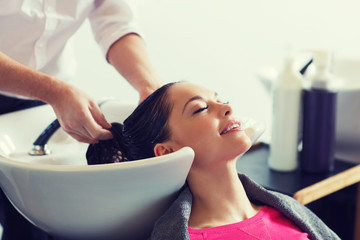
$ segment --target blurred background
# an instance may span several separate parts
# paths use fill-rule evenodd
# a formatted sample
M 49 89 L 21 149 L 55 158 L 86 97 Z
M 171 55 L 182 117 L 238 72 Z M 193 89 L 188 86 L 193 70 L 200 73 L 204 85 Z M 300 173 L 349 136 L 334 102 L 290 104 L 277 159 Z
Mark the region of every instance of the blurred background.
M 133 0 L 136 6 L 139 25 L 143 28 L 143 35 L 153 64 L 164 82 L 184 80 L 204 85 L 213 90 L 217 91 L 224 100 L 229 100 L 238 115 L 250 117 L 264 122 L 268 130 L 262 137 L 263 141 L 268 142 L 271 118 L 271 99 L 268 91 L 260 80 L 259 75 L 266 73 L 275 76 L 276 72 L 269 71 L 269 69 L 280 69 L 290 43 L 297 51 L 297 57 L 306 54 L 305 50 L 318 48 L 333 50 L 335 58 L 360 58 L 360 15 L 358 11 L 360 3 L 354 0 L 337 1 L 333 0 L 304 0 L 300 1 L 280 0 L 267 1 L 263 0 L 244 1 L 240 0 Z M 104 97 L 114 97 L 126 103 L 138 103 L 138 93 L 106 62 L 102 53 L 94 40 L 89 23 L 85 22 L 81 29 L 74 37 L 74 41 L 78 64 L 78 70 L 74 84 L 79 86 L 96 99 Z

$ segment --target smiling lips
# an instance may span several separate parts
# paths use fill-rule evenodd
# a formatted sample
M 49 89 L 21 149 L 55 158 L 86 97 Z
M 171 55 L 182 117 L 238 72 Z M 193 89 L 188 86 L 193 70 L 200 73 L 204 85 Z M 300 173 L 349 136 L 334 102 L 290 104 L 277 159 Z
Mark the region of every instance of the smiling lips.
M 231 131 L 239 131 L 243 130 L 241 128 L 241 123 L 237 121 L 230 121 L 227 125 L 222 131 L 220 134 L 221 135 L 225 134 Z

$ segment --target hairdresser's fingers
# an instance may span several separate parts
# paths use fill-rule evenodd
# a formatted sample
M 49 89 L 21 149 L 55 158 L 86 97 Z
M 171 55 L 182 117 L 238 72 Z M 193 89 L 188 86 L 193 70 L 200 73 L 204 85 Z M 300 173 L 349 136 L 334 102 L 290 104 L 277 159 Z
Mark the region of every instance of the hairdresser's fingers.
M 87 143 L 91 144 L 94 143 L 98 143 L 99 140 L 105 140 L 110 139 L 108 136 L 103 139 L 98 139 L 101 138 L 102 138 L 102 136 L 98 137 L 98 138 L 93 136 L 94 134 L 94 133 L 91 133 L 90 134 L 89 130 L 84 127 L 81 127 L 81 131 L 72 129 L 72 130 L 67 132 L 68 134 L 78 141 Z M 101 134 L 107 135 L 109 131 L 101 128 L 99 128 L 100 132 L 104 132 L 102 133 L 99 134 Z M 110 133 L 112 139 L 112 134 L 110 131 Z M 98 133 L 95 133 L 96 134 L 98 134 Z
M 94 119 L 90 110 L 91 106 L 97 105 L 95 102 L 90 102 L 86 104 L 84 108 L 82 104 L 79 104 L 76 108 L 72 107 L 72 106 L 68 108 L 68 111 L 64 111 L 62 114 L 58 114 L 58 119 L 60 124 L 66 133 L 67 132 L 71 136 L 77 140 L 82 142 L 91 143 L 95 143 L 101 140 L 106 140 L 112 138 L 112 133 L 107 130 L 102 128 Z
M 69 135 L 75 139 L 80 142 L 89 143 L 97 143 L 98 141 L 96 138 L 92 137 L 86 129 L 82 126 L 78 126 L 71 128 L 66 131 Z
M 84 127 L 84 131 L 82 131 L 87 133 L 86 135 L 93 139 L 97 140 L 105 140 L 112 139 L 113 137 L 112 133 L 109 130 L 101 128 L 98 124 L 94 123 L 92 123 L 89 125 L 82 126 Z
M 112 133 L 108 130 L 103 128 L 95 121 L 90 112 L 89 111 L 88 121 L 87 121 L 83 123 L 81 133 L 89 138 L 99 140 L 107 140 L 113 138 Z
M 109 131 L 100 127 L 92 118 L 88 118 L 86 119 L 82 118 L 80 122 L 75 122 L 70 126 L 65 127 L 64 131 L 77 140 L 81 142 L 90 143 L 95 143 L 99 141 L 100 140 L 106 140 L 112 138 L 112 133 Z
M 112 138 L 111 132 L 102 128 L 111 126 L 105 121 L 101 120 L 101 116 L 102 114 L 96 102 L 84 92 L 77 88 L 68 84 L 64 84 L 58 92 L 54 92 L 54 96 L 48 99 L 48 103 L 52 106 L 62 128 L 66 132 L 79 141 L 84 142 L 91 143 Z M 100 126 L 97 121 L 102 124 Z M 94 118 L 95 115 L 96 121 Z
M 89 118 L 92 120 L 87 123 L 87 124 L 83 126 L 84 128 L 90 136 L 98 140 L 107 140 L 113 138 L 113 137 L 112 133 L 108 130 L 106 130 L 111 128 L 111 124 L 107 122 L 105 118 L 98 105 L 93 104 L 89 106 Z
M 74 122 L 73 125 L 68 128 L 66 128 L 66 132 L 79 141 L 89 143 L 95 143 L 99 141 L 100 140 L 107 140 L 113 138 L 112 133 L 108 130 L 103 128 L 95 122 L 95 121 L 90 112 L 89 112 L 86 117 L 79 118 L 79 122 Z
M 80 142 L 82 142 L 90 144 L 96 143 L 99 142 L 95 139 L 93 139 L 86 137 L 84 137 L 84 136 L 77 133 L 69 133 L 68 131 L 68 134 L 76 140 Z
M 99 140 L 107 140 L 113 138 L 113 137 L 112 133 L 108 130 L 102 128 L 93 120 L 94 121 L 90 121 L 84 124 L 82 130 L 78 135 L 81 136 L 88 138 L 92 143 L 95 142 L 96 142 Z
M 90 121 L 92 120 L 87 117 L 88 114 L 75 114 L 79 112 L 75 111 L 73 115 L 69 115 L 67 116 L 63 115 L 59 115 L 58 118 L 60 124 L 63 130 L 75 139 L 81 142 L 89 143 L 93 143 L 97 142 L 97 139 L 90 135 L 87 130 L 86 131 L 83 127 L 86 122 Z
M 96 122 L 97 124 L 106 129 L 110 129 L 112 127 L 110 123 L 107 121 L 100 108 L 98 105 L 93 105 L 89 107 L 90 112 L 92 116 Z

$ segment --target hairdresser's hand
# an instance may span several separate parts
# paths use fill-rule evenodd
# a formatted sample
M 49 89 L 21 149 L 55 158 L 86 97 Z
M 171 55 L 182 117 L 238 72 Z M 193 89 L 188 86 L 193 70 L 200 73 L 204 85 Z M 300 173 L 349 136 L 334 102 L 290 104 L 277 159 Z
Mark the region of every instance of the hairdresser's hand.
M 105 129 L 111 127 L 104 117 L 96 103 L 88 96 L 83 92 L 75 87 L 57 78 L 25 66 L 0 52 L 0 90 L 11 93 L 42 101 L 52 106 L 63 129 L 73 137 L 79 141 L 83 142 L 92 143 L 102 140 L 112 138 L 111 132 Z
M 148 96 L 152 94 L 153 90 L 147 90 L 149 91 L 144 91 L 139 93 L 140 97 L 138 104 L 139 104 L 145 100 Z
M 111 139 L 113 137 L 110 131 L 106 130 L 112 127 L 106 120 L 96 102 L 91 99 L 87 94 L 75 87 L 69 85 L 68 86 L 58 91 L 57 92 L 52 101 L 48 101 L 53 108 L 61 126 L 62 126 L 63 130 L 80 142 L 91 143 L 95 143 L 101 140 Z

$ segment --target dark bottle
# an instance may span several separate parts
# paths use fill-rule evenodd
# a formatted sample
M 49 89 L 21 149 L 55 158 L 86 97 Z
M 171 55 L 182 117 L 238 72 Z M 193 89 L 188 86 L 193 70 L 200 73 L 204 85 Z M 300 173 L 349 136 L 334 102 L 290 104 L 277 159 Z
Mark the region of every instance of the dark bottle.
M 304 90 L 303 99 L 303 123 L 301 160 L 300 163 L 303 171 L 311 173 L 324 173 L 332 171 L 334 167 L 335 144 L 336 118 L 337 93 L 333 88 L 333 79 L 329 71 L 329 68 L 331 57 L 330 53 L 325 51 L 316 51 L 314 57 L 314 62 L 316 69 L 316 73 L 312 79 L 310 88 Z

